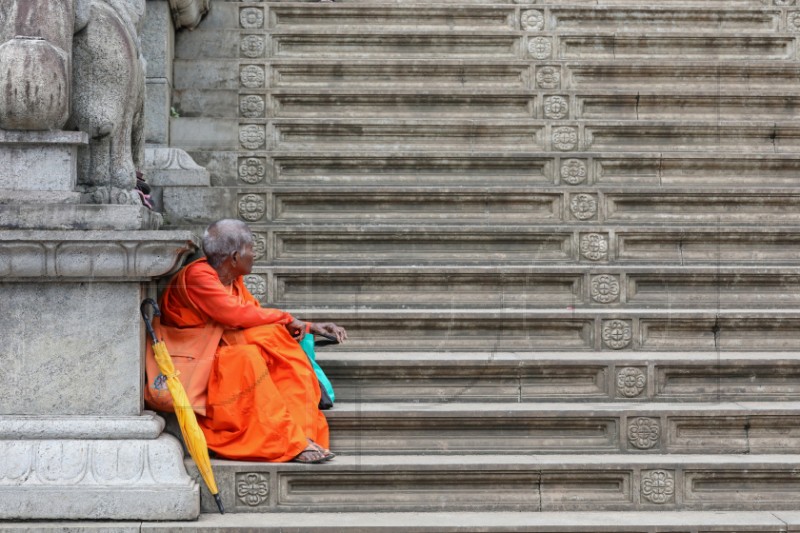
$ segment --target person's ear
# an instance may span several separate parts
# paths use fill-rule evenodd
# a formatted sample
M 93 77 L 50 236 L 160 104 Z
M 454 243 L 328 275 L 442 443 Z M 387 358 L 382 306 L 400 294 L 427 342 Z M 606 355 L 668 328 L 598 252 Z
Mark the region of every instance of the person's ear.
M 235 264 L 236 263 L 239 261 L 239 253 L 238 251 L 234 251 L 231 255 L 232 260 Z

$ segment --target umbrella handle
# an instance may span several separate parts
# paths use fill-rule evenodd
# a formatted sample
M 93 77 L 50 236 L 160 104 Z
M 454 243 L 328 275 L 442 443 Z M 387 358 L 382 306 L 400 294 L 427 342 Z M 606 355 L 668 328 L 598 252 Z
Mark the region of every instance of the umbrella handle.
M 152 298 L 147 298 L 140 304 L 140 309 L 146 328 L 154 343 L 158 342 L 156 335 L 151 323 L 152 317 L 161 316 L 160 310 L 156 302 Z M 147 306 L 151 306 L 153 310 L 152 316 L 148 316 L 146 309 Z

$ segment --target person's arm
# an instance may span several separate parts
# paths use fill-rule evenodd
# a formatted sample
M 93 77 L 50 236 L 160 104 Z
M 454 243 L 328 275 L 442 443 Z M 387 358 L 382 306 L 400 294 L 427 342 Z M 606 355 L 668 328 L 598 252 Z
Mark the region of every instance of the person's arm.
M 213 320 L 229 328 L 241 329 L 269 324 L 280 324 L 287 325 L 292 323 L 296 320 L 288 313 L 277 309 L 262 308 L 253 302 L 242 302 L 240 298 L 229 294 L 227 289 L 221 284 L 217 275 L 212 268 L 195 268 L 186 279 L 186 289 L 188 294 L 195 306 Z

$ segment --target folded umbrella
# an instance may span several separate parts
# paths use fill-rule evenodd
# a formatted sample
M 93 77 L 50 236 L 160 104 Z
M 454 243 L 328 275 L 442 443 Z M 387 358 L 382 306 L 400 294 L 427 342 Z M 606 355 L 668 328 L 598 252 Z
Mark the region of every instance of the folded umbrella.
M 173 399 L 174 409 L 186 446 L 209 490 L 214 497 L 220 513 L 224 514 L 224 509 L 214 477 L 212 469 L 206 441 L 203 433 L 199 426 L 193 409 L 183 386 L 164 342 L 158 340 L 151 323 L 151 319 L 146 312 L 146 307 L 150 305 L 153 309 L 153 316 L 161 316 L 160 311 L 155 301 L 148 298 L 143 301 L 140 308 L 147 330 L 153 341 L 153 351 L 160 370 L 165 379 L 167 387 Z

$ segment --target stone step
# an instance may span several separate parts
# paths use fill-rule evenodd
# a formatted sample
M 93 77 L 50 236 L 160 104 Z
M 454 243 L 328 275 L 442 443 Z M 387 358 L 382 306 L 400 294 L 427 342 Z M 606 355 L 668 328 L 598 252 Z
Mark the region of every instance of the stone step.
M 695 87 L 699 89 L 734 88 L 764 90 L 777 87 L 792 88 L 800 81 L 800 74 L 789 62 L 768 60 L 721 63 L 713 60 L 675 56 L 660 60 L 658 65 L 643 61 L 565 61 L 531 62 L 527 60 L 495 60 L 491 62 L 465 58 L 461 60 L 447 58 L 404 60 L 328 59 L 324 61 L 312 58 L 305 59 L 301 62 L 276 58 L 256 62 L 242 61 L 242 68 L 256 67 L 255 76 L 247 78 L 246 89 L 268 86 L 279 88 L 287 87 L 352 88 L 363 91 L 364 87 L 400 89 L 424 87 L 426 92 L 433 89 L 491 88 L 495 90 L 520 89 L 603 89 L 663 87 L 676 88 Z M 219 88 L 233 80 L 229 88 L 237 88 L 240 75 L 239 66 L 228 61 L 201 60 L 204 74 L 199 76 L 195 71 L 198 61 L 175 60 L 175 84 L 178 89 L 201 88 Z
M 788 94 L 767 95 L 754 90 L 746 94 L 702 94 L 695 89 L 691 94 L 674 94 L 663 91 L 657 94 L 645 94 L 629 92 L 618 94 L 595 94 L 579 93 L 552 95 L 510 94 L 484 91 L 465 94 L 427 92 L 423 95 L 415 94 L 402 94 L 397 91 L 383 94 L 303 93 L 296 91 L 274 91 L 268 96 L 252 94 L 240 95 L 230 90 L 222 94 L 222 98 L 236 98 L 244 105 L 255 97 L 261 103 L 255 108 L 240 112 L 241 118 L 317 118 L 326 120 L 333 118 L 363 118 L 428 116 L 447 119 L 464 117 L 487 118 L 507 117 L 516 119 L 633 120 L 786 120 L 800 117 L 800 96 Z M 183 117 L 202 114 L 207 102 L 208 90 L 182 91 L 179 103 Z
M 264 264 L 293 266 L 302 265 L 442 265 L 446 264 L 491 265 L 577 264 L 582 263 L 601 265 L 610 264 L 650 263 L 654 265 L 785 265 L 794 262 L 800 247 L 800 237 L 795 226 L 720 225 L 716 226 L 671 225 L 662 227 L 655 225 L 540 225 L 530 226 L 498 225 L 465 225 L 446 227 L 439 225 L 293 225 L 267 226 L 263 220 L 267 202 L 253 193 L 240 200 L 240 214 L 266 244 Z
M 348 513 L 334 512 L 312 513 L 259 513 L 222 515 L 211 512 L 202 515 L 197 522 L 161 522 L 125 524 L 108 523 L 122 533 L 190 531 L 245 532 L 256 530 L 266 533 L 285 533 L 289 531 L 297 533 L 406 533 L 510 533 L 514 532 L 539 533 L 569 532 L 578 533 L 728 533 L 746 531 L 756 533 L 785 533 L 800 528 L 800 515 L 791 511 L 733 511 L 729 512 L 709 511 L 661 511 L 657 512 L 490 512 L 448 512 Z M 96 527 L 84 524 L 63 523 L 54 525 L 53 529 L 67 526 L 76 533 L 95 531 Z M 13 524 L 9 526 L 12 531 L 25 529 L 29 526 Z
M 660 402 L 799 401 L 800 359 L 797 352 L 713 351 L 650 352 L 646 351 L 586 351 L 450 352 L 436 351 L 437 345 L 429 345 L 429 351 L 408 351 L 408 343 L 397 342 L 394 349 L 407 351 L 352 351 L 355 335 L 353 330 L 350 341 L 341 348 L 329 347 L 317 349 L 318 360 L 334 385 L 337 401 L 367 405 L 371 402 L 427 402 L 447 404 L 457 402 Z
M 263 24 L 272 32 L 289 31 L 327 32 L 362 31 L 367 28 L 387 31 L 437 31 L 445 33 L 459 30 L 534 31 L 544 30 L 562 32 L 644 31 L 656 29 L 661 32 L 685 32 L 691 29 L 699 33 L 710 32 L 776 32 L 783 28 L 780 8 L 758 10 L 722 8 L 718 6 L 696 8 L 697 2 L 677 9 L 623 5 L 588 7 L 541 3 L 535 6 L 493 5 L 465 5 L 460 7 L 427 4 L 409 5 L 398 4 L 389 5 L 364 2 L 357 5 L 320 6 L 271 4 L 269 8 L 269 21 Z M 245 13 L 253 20 L 260 21 L 266 18 L 261 10 L 251 8 Z M 221 9 L 237 7 L 223 4 Z M 787 29 L 795 28 L 787 22 Z
M 600 62 L 596 61 L 574 62 L 553 66 L 553 72 L 557 73 L 564 89 L 599 89 L 646 88 L 659 87 L 663 89 L 681 86 L 701 89 L 717 87 L 745 87 L 755 90 L 763 90 L 768 88 L 791 87 L 797 85 L 799 73 L 789 65 L 772 62 L 756 62 L 749 64 L 741 64 L 702 62 L 676 62 L 671 59 L 668 67 L 640 62 Z
M 471 152 L 436 154 L 412 151 L 401 153 L 343 155 L 339 153 L 313 151 L 303 152 L 275 151 L 269 157 L 235 158 L 219 156 L 224 161 L 231 161 L 223 172 L 240 183 L 268 183 L 278 186 L 300 185 L 317 187 L 324 186 L 343 188 L 350 186 L 458 186 L 462 187 L 493 186 L 529 186 L 544 187 L 549 185 L 631 187 L 667 188 L 678 187 L 709 187 L 723 190 L 738 187 L 752 187 L 762 191 L 767 187 L 787 187 L 793 189 L 800 184 L 800 157 L 790 153 L 752 155 L 714 152 L 674 154 L 648 152 L 610 154 L 577 152 L 568 154 L 511 152 L 503 154 L 478 150 Z
M 542 309 L 507 306 L 499 309 L 463 308 L 373 310 L 369 309 L 292 309 L 293 314 L 311 321 L 335 321 L 352 332 L 346 349 L 356 351 L 418 350 L 461 351 L 533 351 L 607 350 L 680 351 L 684 350 L 727 351 L 746 351 L 751 350 L 784 351 L 800 348 L 800 309 L 772 310 L 747 308 L 737 309 L 714 307 L 704 309 L 679 309 L 662 306 L 651 308 L 626 308 L 572 307 Z
M 366 455 L 419 454 L 427 455 L 480 454 L 494 455 L 511 454 L 588 453 L 752 454 L 795 453 L 800 443 L 800 402 L 744 403 L 647 403 L 519 403 L 479 404 L 462 402 L 429 404 L 411 403 L 378 403 L 364 401 L 356 403 L 337 402 L 334 409 L 325 412 L 331 429 L 331 450 L 348 455 Z
M 341 455 L 327 463 L 319 465 L 252 463 L 216 460 L 212 463 L 222 499 L 229 513 L 267 512 L 468 511 L 573 511 L 752 510 L 794 510 L 800 490 L 800 474 L 796 469 L 799 455 L 522 455 L 492 456 L 470 455 L 421 455 L 407 456 Z M 204 487 L 201 491 L 201 507 L 204 512 L 215 512 L 216 506 Z M 191 459 L 186 460 L 191 475 L 199 476 Z
M 430 59 L 442 57 L 459 58 L 557 60 L 616 60 L 682 56 L 686 58 L 716 59 L 720 61 L 795 60 L 797 55 L 795 33 L 783 33 L 719 36 L 715 34 L 677 33 L 667 35 L 596 32 L 580 35 L 557 35 L 553 37 L 529 37 L 524 32 L 502 33 L 481 31 L 440 33 L 400 32 L 384 33 L 379 27 L 372 31 L 362 29 L 357 33 L 273 32 L 265 36 L 247 35 L 242 37 L 242 52 L 245 58 L 254 60 L 266 57 L 301 59 L 307 58 L 368 59 L 388 58 L 401 59 Z M 186 39 L 178 42 L 182 58 L 191 59 L 201 53 L 192 49 L 192 39 Z M 225 57 L 229 50 L 207 51 L 206 58 Z M 219 39 L 225 39 L 224 32 L 204 32 L 208 35 L 217 33 Z
M 259 266 L 256 275 L 266 275 L 266 292 L 269 305 L 284 309 L 315 308 L 318 315 L 329 309 L 439 309 L 444 301 L 456 308 L 501 308 L 505 306 L 520 308 L 612 307 L 616 308 L 652 306 L 692 308 L 797 308 L 800 303 L 800 272 L 797 267 L 745 268 L 735 266 L 679 267 L 664 269 L 617 265 L 599 269 L 595 266 L 524 268 L 500 265 L 486 268 L 442 267 L 426 268 L 356 267 L 272 268 L 262 274 Z
M 593 151 L 616 152 L 646 151 L 687 152 L 791 153 L 800 149 L 800 128 L 790 122 L 726 121 L 717 123 L 674 121 L 584 121 L 580 123 L 532 119 L 528 120 L 441 120 L 329 119 L 322 120 L 300 119 L 249 119 L 238 127 L 241 147 L 247 150 L 315 150 L 335 148 L 345 153 L 406 150 L 439 152 L 466 150 L 472 145 L 488 151 L 513 146 L 516 151 L 546 151 L 560 152 Z M 187 149 L 199 148 L 204 145 L 193 145 L 191 129 L 199 126 L 203 119 L 182 118 L 179 123 L 173 122 L 171 130 Z M 187 136 L 175 128 L 179 125 L 186 130 Z
M 566 191 L 562 188 L 524 187 L 470 189 L 465 187 L 379 188 L 352 186 L 310 190 L 306 187 L 273 187 L 266 197 L 266 220 L 279 224 L 311 223 L 316 224 L 402 224 L 549 224 L 586 222 L 621 224 L 688 224 L 700 225 L 755 224 L 800 224 L 800 193 L 799 189 L 725 190 L 707 188 L 668 190 L 653 188 L 624 189 L 575 187 Z M 262 189 L 240 190 L 241 195 L 254 194 L 263 199 Z
M 339 6 L 333 6 L 328 9 L 333 9 L 345 5 L 352 5 L 416 6 L 427 7 L 433 5 L 452 6 L 519 5 L 523 8 L 532 4 L 532 0 L 437 0 L 430 2 L 418 0 L 335 0 Z M 680 6 L 688 9 L 699 8 L 770 8 L 773 4 L 768 0 L 662 0 L 658 5 L 665 6 Z M 642 6 L 642 0 L 568 0 L 561 2 L 557 0 L 545 2 L 550 5 L 583 6 Z M 291 0 L 297 5 L 305 5 L 318 2 L 317 0 Z M 279 1 L 268 2 L 269 6 L 289 4 Z M 778 0 L 783 2 L 788 0 Z

